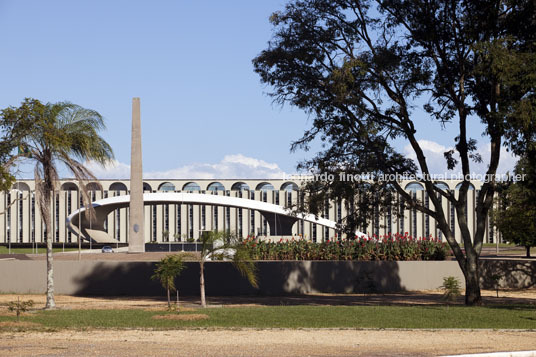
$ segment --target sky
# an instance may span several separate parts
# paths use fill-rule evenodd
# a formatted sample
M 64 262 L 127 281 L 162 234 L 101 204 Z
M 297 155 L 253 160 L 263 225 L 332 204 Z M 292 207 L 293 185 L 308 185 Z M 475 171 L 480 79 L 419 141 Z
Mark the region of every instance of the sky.
M 19 105 L 26 96 L 46 102 L 67 101 L 96 110 L 104 116 L 108 128 L 101 134 L 112 146 L 115 156 L 114 164 L 104 168 L 92 163 L 87 164 L 100 178 L 129 178 L 131 103 L 133 97 L 141 97 L 142 132 L 144 177 L 151 178 L 280 178 L 285 174 L 295 173 L 297 162 L 312 156 L 315 151 L 290 153 L 290 142 L 299 138 L 310 124 L 310 118 L 298 108 L 275 105 L 267 94 L 271 89 L 262 84 L 253 70 L 252 59 L 266 48 L 273 32 L 268 20 L 271 13 L 284 7 L 285 1 L 281 0 L 134 1 L 56 1 L 0 0 L 0 41 L 3 53 L 0 57 L 0 108 Z M 455 131 L 448 128 L 443 131 L 423 115 L 418 117 L 421 143 L 434 171 L 443 173 L 445 166 L 442 153 L 452 146 Z M 488 147 L 480 136 L 483 128 L 474 123 L 470 128 L 485 158 Z M 511 170 L 516 159 L 505 152 L 499 171 Z M 33 178 L 33 170 L 27 165 L 21 165 L 18 178 Z M 411 157 L 411 151 L 405 142 L 398 141 L 397 148 Z M 485 164 L 475 166 L 475 171 L 485 171 Z

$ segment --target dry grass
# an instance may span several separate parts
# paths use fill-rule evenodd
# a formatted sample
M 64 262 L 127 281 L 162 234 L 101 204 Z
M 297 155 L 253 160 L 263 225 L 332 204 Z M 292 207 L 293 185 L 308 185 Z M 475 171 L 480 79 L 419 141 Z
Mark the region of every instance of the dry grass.
M 13 332 L 21 331 L 36 330 L 41 330 L 43 326 L 39 323 L 30 322 L 26 321 L 4 321 L 0 322 L 0 332 L 6 331 Z

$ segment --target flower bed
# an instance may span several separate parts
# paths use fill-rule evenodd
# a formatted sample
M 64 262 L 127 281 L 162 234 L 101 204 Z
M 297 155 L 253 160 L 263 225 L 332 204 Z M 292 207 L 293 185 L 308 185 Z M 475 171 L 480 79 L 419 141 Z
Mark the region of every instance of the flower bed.
M 260 240 L 254 237 L 249 237 L 242 242 L 251 250 L 252 257 L 256 260 L 358 260 L 362 261 L 385 260 L 400 261 L 423 260 L 445 260 L 449 250 L 447 245 L 436 238 L 414 238 L 406 234 L 402 235 L 398 234 L 376 237 L 359 238 L 338 240 L 330 240 L 320 243 L 316 243 L 303 239 L 293 239 L 285 241 L 273 242 Z

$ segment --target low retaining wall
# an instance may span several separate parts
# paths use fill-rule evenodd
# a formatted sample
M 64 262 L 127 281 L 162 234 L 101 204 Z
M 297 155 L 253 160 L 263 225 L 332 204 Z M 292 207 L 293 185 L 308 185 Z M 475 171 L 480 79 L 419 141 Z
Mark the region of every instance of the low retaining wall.
M 456 261 L 405 261 L 401 262 L 385 261 L 362 262 L 344 261 L 274 261 L 272 262 L 258 262 L 259 289 L 252 288 L 229 262 L 207 262 L 205 266 L 206 290 L 209 295 L 276 295 L 327 292 L 338 293 L 383 292 L 436 289 L 442 284 L 444 276 L 453 276 L 465 281 Z M 82 295 L 111 295 L 158 296 L 162 294 L 162 289 L 159 283 L 150 279 L 156 263 L 152 262 L 74 261 L 56 261 L 54 264 L 55 292 L 59 294 Z M 37 261 L 3 260 L 0 264 L 0 293 L 44 293 L 46 289 L 46 261 Z M 536 262 L 518 261 L 502 261 L 486 260 L 481 262 L 482 286 L 488 288 L 494 288 L 493 276 L 497 274 L 501 275 L 499 282 L 502 288 L 519 288 L 535 286 L 536 278 Z M 176 281 L 182 295 L 199 295 L 199 263 L 187 262 L 187 268 Z

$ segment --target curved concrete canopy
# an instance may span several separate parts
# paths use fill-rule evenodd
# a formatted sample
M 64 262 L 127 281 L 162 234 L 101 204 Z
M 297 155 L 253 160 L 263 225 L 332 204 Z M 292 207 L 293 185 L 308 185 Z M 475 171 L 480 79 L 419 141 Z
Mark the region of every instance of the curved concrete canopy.
M 258 210 L 269 222 L 271 235 L 292 235 L 292 226 L 298 219 L 334 229 L 338 228 L 337 223 L 323 218 L 318 218 L 311 214 L 297 214 L 286 208 L 278 205 L 249 199 L 216 195 L 192 193 L 159 192 L 155 193 L 144 193 L 143 198 L 145 205 L 168 204 L 191 204 L 210 205 Z M 79 214 L 87 210 L 83 207 L 67 217 L 67 226 L 73 232 L 78 233 L 78 223 L 80 218 L 82 233 L 85 237 L 89 237 L 98 242 L 107 243 L 117 242 L 104 230 L 104 222 L 109 213 L 117 209 L 128 207 L 130 203 L 130 195 L 121 195 L 92 202 L 96 217 L 90 222 L 83 214 L 79 219 Z M 357 236 L 363 234 L 356 231 Z

